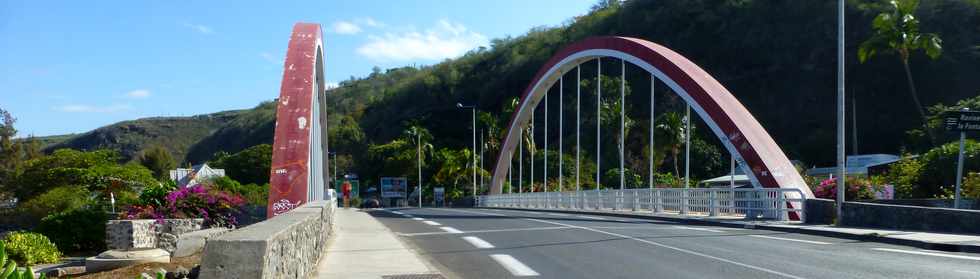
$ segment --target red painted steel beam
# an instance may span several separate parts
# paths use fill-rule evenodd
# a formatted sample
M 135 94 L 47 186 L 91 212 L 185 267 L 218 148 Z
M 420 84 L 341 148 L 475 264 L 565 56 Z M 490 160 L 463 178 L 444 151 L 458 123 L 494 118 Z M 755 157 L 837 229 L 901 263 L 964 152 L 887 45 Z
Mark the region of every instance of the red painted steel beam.
M 318 63 L 318 59 L 322 60 L 321 54 L 322 44 L 322 32 L 319 24 L 305 23 L 296 23 L 293 28 L 287 50 L 276 115 L 276 124 L 273 147 L 272 164 L 270 176 L 270 189 L 267 216 L 272 217 L 286 212 L 307 202 L 310 177 L 311 154 L 311 131 L 314 121 L 321 121 L 313 118 L 313 101 L 320 87 L 316 85 L 318 75 L 322 75 L 322 63 Z

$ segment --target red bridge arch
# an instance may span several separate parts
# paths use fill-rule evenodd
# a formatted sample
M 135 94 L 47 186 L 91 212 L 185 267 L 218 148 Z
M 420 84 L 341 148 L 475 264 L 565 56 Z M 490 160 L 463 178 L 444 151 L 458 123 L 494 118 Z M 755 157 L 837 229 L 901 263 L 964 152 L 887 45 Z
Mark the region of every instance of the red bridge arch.
M 491 194 L 500 194 L 514 150 L 519 141 L 519 131 L 528 124 L 532 112 L 548 90 L 562 75 L 584 62 L 603 57 L 622 59 L 646 70 L 668 86 L 690 105 L 705 122 L 732 155 L 744 162 L 741 166 L 755 188 L 767 188 L 799 189 L 807 199 L 814 196 L 792 164 L 768 133 L 740 102 L 720 83 L 697 65 L 679 54 L 663 46 L 642 39 L 623 37 L 593 37 L 566 47 L 553 56 L 538 72 L 523 94 L 519 105 L 511 120 L 496 164 L 491 182 Z

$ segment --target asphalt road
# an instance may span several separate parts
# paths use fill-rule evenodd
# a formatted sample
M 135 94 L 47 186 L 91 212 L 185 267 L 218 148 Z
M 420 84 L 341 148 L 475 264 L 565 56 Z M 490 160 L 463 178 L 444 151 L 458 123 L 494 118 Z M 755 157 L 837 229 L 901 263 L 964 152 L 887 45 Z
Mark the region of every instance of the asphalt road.
M 551 213 L 511 210 L 476 209 L 399 208 L 373 211 L 372 215 L 400 236 L 402 240 L 417 249 L 450 278 L 501 278 L 524 277 L 557 278 L 980 278 L 980 255 L 922 250 L 909 247 L 826 237 L 760 230 L 691 225 L 660 221 L 579 214 Z

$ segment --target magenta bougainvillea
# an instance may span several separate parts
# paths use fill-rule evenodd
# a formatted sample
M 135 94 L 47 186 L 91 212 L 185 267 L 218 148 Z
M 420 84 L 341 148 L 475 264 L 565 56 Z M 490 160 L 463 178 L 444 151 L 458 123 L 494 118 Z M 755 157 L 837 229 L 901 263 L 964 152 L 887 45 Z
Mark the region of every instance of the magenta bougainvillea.
M 207 227 L 224 226 L 228 227 L 237 225 L 236 215 L 245 203 L 244 199 L 239 195 L 211 189 L 207 186 L 201 184 L 175 190 L 165 196 L 165 205 L 155 207 L 151 205 L 132 205 L 121 217 L 128 219 L 156 219 L 161 220 L 165 218 L 203 218 Z
M 845 191 L 845 197 L 848 200 L 863 199 L 872 199 L 874 196 L 874 187 L 869 184 L 867 180 L 859 179 L 855 179 L 846 181 L 847 188 Z M 837 179 L 827 179 L 822 181 L 814 190 L 814 194 L 817 198 L 832 199 L 837 199 Z

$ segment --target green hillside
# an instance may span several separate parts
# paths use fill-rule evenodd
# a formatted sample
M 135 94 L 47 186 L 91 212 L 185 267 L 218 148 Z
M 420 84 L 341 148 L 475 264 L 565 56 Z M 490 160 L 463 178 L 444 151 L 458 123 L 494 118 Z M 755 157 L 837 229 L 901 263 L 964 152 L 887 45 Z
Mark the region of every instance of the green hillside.
M 120 122 L 99 128 L 89 132 L 67 137 L 47 137 L 52 141 L 63 138 L 60 142 L 54 142 L 44 145 L 44 151 L 48 153 L 61 148 L 71 148 L 81 150 L 109 149 L 118 150 L 124 159 L 133 159 L 143 150 L 151 146 L 158 145 L 162 146 L 169 150 L 177 160 L 184 161 L 188 151 L 200 141 L 227 126 L 240 116 L 247 114 L 247 111 L 226 111 L 217 113 L 185 117 L 154 117 Z

